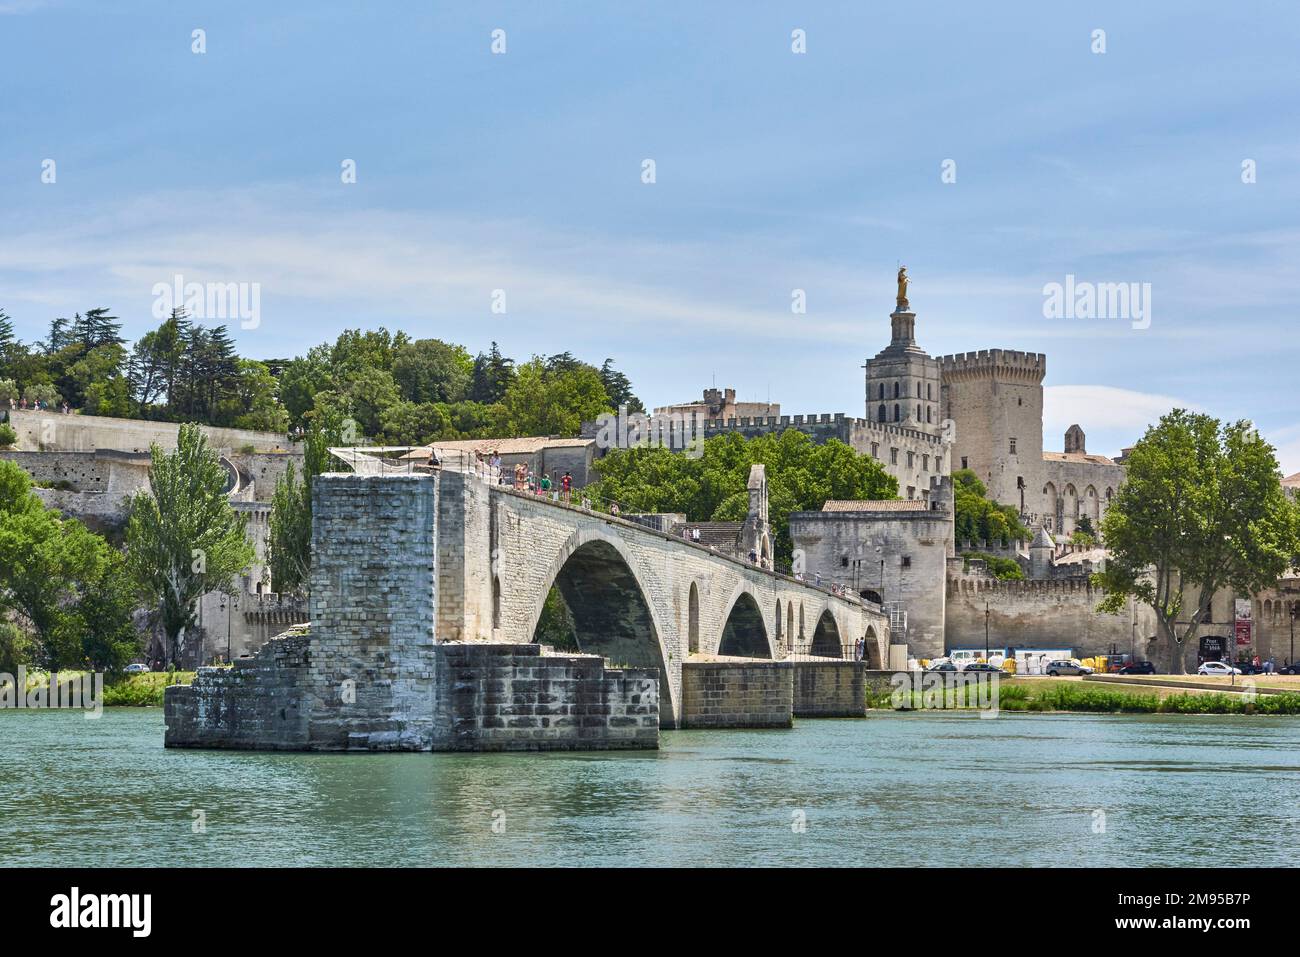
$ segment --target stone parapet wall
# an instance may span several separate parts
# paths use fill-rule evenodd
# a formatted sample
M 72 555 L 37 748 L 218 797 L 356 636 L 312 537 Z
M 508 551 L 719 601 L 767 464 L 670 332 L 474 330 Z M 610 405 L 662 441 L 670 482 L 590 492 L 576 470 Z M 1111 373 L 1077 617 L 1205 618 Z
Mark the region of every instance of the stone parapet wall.
M 793 713 L 795 717 L 863 717 L 866 711 L 865 663 L 858 661 L 795 661 L 793 665 Z
M 788 728 L 793 726 L 794 665 L 787 661 L 760 662 L 722 661 L 709 662 L 689 661 L 682 664 L 682 727 L 689 728 Z
M 435 729 L 432 745 L 434 751 L 511 751 L 657 749 L 660 724 L 657 669 L 608 669 L 598 655 L 544 655 L 539 645 L 452 643 L 437 645 Z
M 175 423 L 30 410 L 8 410 L 9 420 L 18 435 L 17 447 L 28 451 L 41 450 L 90 451 L 98 449 L 147 452 L 151 444 L 157 443 L 165 449 L 175 448 L 180 425 Z M 250 446 L 259 451 L 290 448 L 290 441 L 286 434 L 207 426 L 201 426 L 211 445 L 219 449 L 237 450 Z

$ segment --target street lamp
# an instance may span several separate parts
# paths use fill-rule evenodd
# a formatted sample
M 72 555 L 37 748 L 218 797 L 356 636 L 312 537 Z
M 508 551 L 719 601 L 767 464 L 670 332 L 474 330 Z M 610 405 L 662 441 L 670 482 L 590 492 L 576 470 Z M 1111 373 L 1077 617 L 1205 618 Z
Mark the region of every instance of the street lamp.
M 989 600 L 986 598 L 985 623 L 985 654 L 984 659 L 986 663 L 989 659 L 989 624 L 990 614 Z

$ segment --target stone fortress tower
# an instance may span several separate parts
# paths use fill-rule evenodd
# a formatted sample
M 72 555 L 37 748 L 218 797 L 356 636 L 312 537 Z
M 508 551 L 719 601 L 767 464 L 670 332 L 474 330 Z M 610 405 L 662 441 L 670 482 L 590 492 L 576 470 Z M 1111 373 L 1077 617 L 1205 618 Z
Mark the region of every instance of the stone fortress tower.
M 953 423 L 951 469 L 969 468 L 986 486 L 990 497 L 1001 503 L 1017 506 L 1023 516 L 1040 516 L 1044 483 L 1043 436 L 1043 381 L 1046 371 L 1046 355 L 1009 350 L 994 349 L 939 357 L 942 378 L 942 405 L 944 417 Z

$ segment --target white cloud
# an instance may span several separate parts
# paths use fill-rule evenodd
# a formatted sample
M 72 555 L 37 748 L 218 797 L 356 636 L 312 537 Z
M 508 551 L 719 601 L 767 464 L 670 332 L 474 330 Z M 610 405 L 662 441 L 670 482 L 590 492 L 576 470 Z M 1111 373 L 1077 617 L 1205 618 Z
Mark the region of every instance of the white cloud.
M 1089 435 L 1098 434 L 1112 436 L 1122 444 L 1130 444 L 1163 415 L 1176 407 L 1201 411 L 1195 404 L 1175 397 L 1103 385 L 1062 385 L 1044 387 L 1044 436 L 1062 433 L 1072 424 L 1080 424 Z M 1045 449 L 1052 446 L 1051 440 L 1045 439 Z

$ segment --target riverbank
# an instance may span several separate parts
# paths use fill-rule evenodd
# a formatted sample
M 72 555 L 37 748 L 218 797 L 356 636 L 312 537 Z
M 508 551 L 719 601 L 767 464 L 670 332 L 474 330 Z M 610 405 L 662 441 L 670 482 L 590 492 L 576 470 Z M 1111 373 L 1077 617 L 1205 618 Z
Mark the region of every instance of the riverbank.
M 171 672 L 149 672 L 124 675 L 105 674 L 103 706 L 108 707 L 162 707 L 166 687 L 175 684 L 191 684 L 196 673 L 191 671 L 175 671 Z M 50 674 L 44 671 L 27 671 L 24 693 L 36 687 L 49 684 Z M 61 682 L 76 678 L 86 678 L 90 673 L 82 671 L 59 671 L 58 675 Z
M 1012 678 L 999 681 L 995 707 L 1000 711 L 1045 713 L 1231 715 L 1300 715 L 1300 692 L 1271 689 L 1266 694 L 1251 694 L 1240 690 L 1229 692 L 1208 684 L 1204 690 L 1158 686 L 1139 681 L 1124 685 L 1107 683 L 1104 687 L 1070 678 Z M 973 684 L 961 688 L 945 689 L 942 708 L 956 710 L 987 709 L 993 704 L 991 692 L 986 686 L 982 692 Z M 903 710 L 939 708 L 935 692 L 925 701 L 925 692 L 911 692 Z M 900 710 L 890 690 L 868 698 L 868 707 L 874 710 Z

